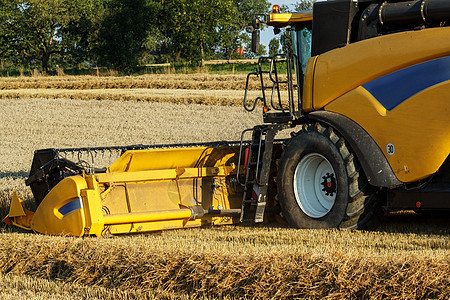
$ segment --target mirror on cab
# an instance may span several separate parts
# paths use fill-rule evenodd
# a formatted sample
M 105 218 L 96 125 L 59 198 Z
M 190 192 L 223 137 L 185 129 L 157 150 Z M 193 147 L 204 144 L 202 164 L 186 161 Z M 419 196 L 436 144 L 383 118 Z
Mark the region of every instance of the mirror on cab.
M 247 32 L 252 34 L 251 50 L 253 53 L 257 53 L 259 51 L 260 39 L 260 23 L 259 19 L 255 17 L 252 21 L 252 23 L 248 26 L 246 30 Z

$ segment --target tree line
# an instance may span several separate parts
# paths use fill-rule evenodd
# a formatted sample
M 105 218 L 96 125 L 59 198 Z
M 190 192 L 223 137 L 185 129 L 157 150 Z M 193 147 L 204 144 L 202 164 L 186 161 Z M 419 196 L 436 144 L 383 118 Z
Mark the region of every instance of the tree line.
M 0 62 L 19 68 L 38 69 L 44 72 L 58 68 L 78 68 L 82 65 L 107 67 L 123 71 L 128 71 L 139 65 L 151 63 L 184 62 L 195 64 L 210 58 L 225 58 L 229 59 L 242 54 L 242 49 L 249 47 L 250 38 L 244 29 L 255 13 L 267 13 L 270 9 L 270 3 L 266 0 L 0 0 Z

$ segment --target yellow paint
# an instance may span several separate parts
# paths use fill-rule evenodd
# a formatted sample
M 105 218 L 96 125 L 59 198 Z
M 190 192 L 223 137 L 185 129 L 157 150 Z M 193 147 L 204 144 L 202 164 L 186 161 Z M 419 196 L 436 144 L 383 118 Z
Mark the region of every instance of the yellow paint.
M 186 208 L 179 208 L 181 209 L 169 210 L 163 210 L 148 212 L 140 212 L 130 213 L 116 214 L 104 215 L 104 225 L 115 225 L 120 224 L 139 223 L 160 221 L 179 220 L 190 219 L 192 215 L 191 209 Z
M 93 176 L 84 176 L 88 187 L 88 189 L 81 190 L 81 194 L 83 202 L 83 207 L 86 223 L 87 234 L 93 234 L 97 236 L 101 236 L 103 230 L 104 224 L 102 206 L 102 199 L 98 184 L 96 180 L 94 180 Z
M 406 67 L 430 60 L 450 55 L 450 27 L 443 27 L 396 33 L 360 41 L 319 55 L 315 65 L 313 96 L 313 106 L 315 110 L 323 108 L 327 104 L 348 92 L 370 81 Z M 306 83 L 311 79 L 305 78 Z M 306 107 L 309 108 L 309 102 Z
M 119 182 L 136 182 L 145 181 L 177 179 L 198 178 L 212 176 L 223 176 L 230 175 L 234 169 L 233 167 L 229 166 L 223 167 L 215 167 L 193 168 L 183 168 L 183 172 L 178 174 L 180 169 L 156 170 L 144 171 L 128 172 L 104 173 L 95 175 L 96 181 L 100 183 Z
M 88 188 L 83 177 L 79 176 L 73 176 L 64 179 L 55 186 L 46 196 L 38 207 L 33 217 L 31 224 L 31 228 L 36 231 L 41 233 L 53 235 L 68 234 L 76 236 L 82 236 L 84 233 L 86 223 L 83 209 L 77 209 L 63 216 L 56 210 L 74 199 L 81 198 L 81 190 Z
M 303 11 L 305 12 L 285 13 L 270 13 L 269 16 L 269 21 L 266 23 L 270 26 L 279 27 L 285 27 L 291 25 L 302 23 L 308 23 L 312 22 L 312 20 L 313 16 L 312 11 Z
M 23 200 L 18 198 L 17 194 L 14 190 L 10 206 L 10 208 L 8 216 L 10 219 L 12 225 L 28 230 L 31 230 L 31 221 L 34 215 L 34 213 L 26 209 Z
M 201 227 L 203 218 L 198 220 L 190 221 L 186 223 L 185 220 L 172 220 L 160 221 L 141 223 L 137 223 L 117 225 L 109 225 L 105 226 L 105 231 L 114 234 L 119 234 L 136 233 L 154 231 L 175 229 L 195 227 Z
M 450 153 L 450 133 L 448 129 L 450 110 L 450 102 L 447 97 L 450 93 L 450 80 L 431 87 L 414 95 L 390 111 L 386 111 L 382 105 L 368 92 L 362 87 L 358 87 L 342 96 L 325 107 L 326 110 L 335 112 L 346 116 L 358 123 L 373 138 L 385 155 L 390 165 L 398 179 L 403 182 L 413 182 L 426 177 L 436 172 Z M 389 143 L 395 144 L 395 152 L 392 156 L 387 154 L 385 146 Z
M 76 236 L 91 235 L 99 236 L 105 233 L 115 234 L 200 226 L 204 224 L 228 224 L 233 221 L 229 217 L 205 215 L 202 219 L 190 220 L 192 213 L 189 207 L 199 205 L 206 211 L 211 207 L 227 209 L 240 207 L 242 199 L 242 190 L 232 192 L 230 178 L 236 174 L 236 168 L 238 147 L 222 147 L 202 147 L 127 151 L 114 163 L 109 167 L 106 173 L 68 177 L 56 185 L 43 200 L 31 221 L 31 229 L 46 234 L 67 234 Z M 74 200 L 82 201 L 82 208 L 76 209 L 63 215 L 59 212 L 60 208 Z M 22 215 L 22 204 L 15 197 L 10 211 L 15 215 Z M 23 227 L 25 222 L 20 223 Z
M 24 204 L 23 200 L 19 199 L 16 192 L 14 191 L 10 206 L 9 214 L 7 215 L 10 217 L 14 217 L 25 216 L 26 214 L 24 208 Z
M 319 56 L 315 56 L 308 59 L 307 63 L 304 76 L 303 87 L 303 92 L 302 107 L 305 112 L 309 112 L 313 110 L 313 93 L 314 79 L 314 75 L 313 77 L 316 62 Z
M 229 160 L 236 156 L 236 150 L 230 147 L 218 147 L 214 148 L 206 147 L 193 147 L 191 148 L 154 149 L 146 150 L 131 150 L 126 152 L 114 163 L 107 170 L 112 173 L 129 171 L 130 172 L 156 170 L 171 169 L 175 169 L 178 167 L 188 168 L 193 167 L 208 167 L 224 165 Z

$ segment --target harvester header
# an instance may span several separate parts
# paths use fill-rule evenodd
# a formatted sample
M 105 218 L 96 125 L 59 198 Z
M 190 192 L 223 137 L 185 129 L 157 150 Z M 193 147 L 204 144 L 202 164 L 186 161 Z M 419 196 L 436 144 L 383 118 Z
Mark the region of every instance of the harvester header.
M 14 194 L 9 215 L 10 222 L 20 227 L 48 234 L 68 234 L 77 236 L 126 233 L 198 226 L 208 223 L 220 223 L 229 224 L 238 219 L 240 210 L 234 208 L 240 205 L 242 192 L 236 184 L 237 154 L 239 150 L 239 143 L 227 142 L 217 142 L 201 144 L 169 145 L 66 149 L 48 149 L 36 151 L 30 178 L 27 182 L 31 187 L 39 206 L 35 213 L 25 209 L 23 202 Z M 112 153 L 121 151 L 119 158 L 107 168 L 94 168 L 87 162 Z M 66 159 L 68 155 L 78 158 L 76 162 Z

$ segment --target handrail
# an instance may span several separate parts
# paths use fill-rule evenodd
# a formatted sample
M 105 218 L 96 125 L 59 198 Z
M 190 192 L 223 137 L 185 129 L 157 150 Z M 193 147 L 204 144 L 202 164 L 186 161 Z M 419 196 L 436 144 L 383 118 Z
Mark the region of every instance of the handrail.
M 253 131 L 253 128 L 251 128 L 243 131 L 241 134 L 240 146 L 238 160 L 236 177 L 237 183 L 241 185 L 241 186 L 245 186 L 245 183 L 242 183 L 240 180 L 240 169 L 242 154 L 243 147 L 244 141 L 244 136 L 246 132 Z M 248 145 L 249 144 L 251 143 L 247 141 Z
M 247 76 L 245 90 L 244 96 L 243 105 L 246 110 L 250 112 L 254 110 L 256 107 L 258 100 L 260 100 L 265 106 L 265 98 L 258 97 L 254 100 L 253 105 L 249 106 L 247 104 L 247 97 L 249 81 L 250 76 L 254 75 L 259 76 L 259 73 L 255 70 L 254 72 L 250 72 Z
M 298 87 L 298 85 L 293 83 L 292 64 L 292 60 L 296 56 L 289 52 L 286 54 L 277 54 L 271 57 L 265 56 L 261 56 L 258 60 L 258 65 L 254 70 L 247 75 L 243 104 L 245 109 L 248 111 L 254 111 L 259 101 L 263 104 L 263 106 L 273 110 L 288 114 L 292 117 L 295 117 L 296 113 L 296 105 L 294 102 L 294 88 Z M 256 98 L 253 103 L 249 103 L 248 98 L 248 91 L 249 81 L 251 76 L 256 76 L 260 78 L 261 95 Z M 281 60 L 286 61 L 287 75 L 287 80 L 280 80 L 278 73 L 277 63 Z M 280 84 L 287 84 L 288 106 L 283 105 L 280 88 Z M 267 103 L 266 94 L 266 89 L 271 89 L 271 95 L 269 103 Z M 270 85 L 266 86 L 264 80 L 264 74 L 268 74 L 268 77 L 271 83 Z M 263 70 L 263 64 L 268 61 L 270 65 L 269 70 Z
M 288 83 L 286 79 L 286 81 L 280 81 L 278 78 L 278 74 L 276 66 L 276 58 L 285 56 L 285 54 L 277 54 L 273 56 L 272 55 L 270 69 L 269 73 L 269 77 L 273 83 L 272 88 L 271 103 L 271 107 L 275 110 L 280 110 L 284 112 L 285 110 L 282 105 L 281 100 L 281 96 L 279 86 L 280 83 Z M 275 107 L 273 101 L 275 89 L 277 90 L 278 102 L 279 107 Z M 272 76 L 274 74 L 275 78 L 274 80 Z

